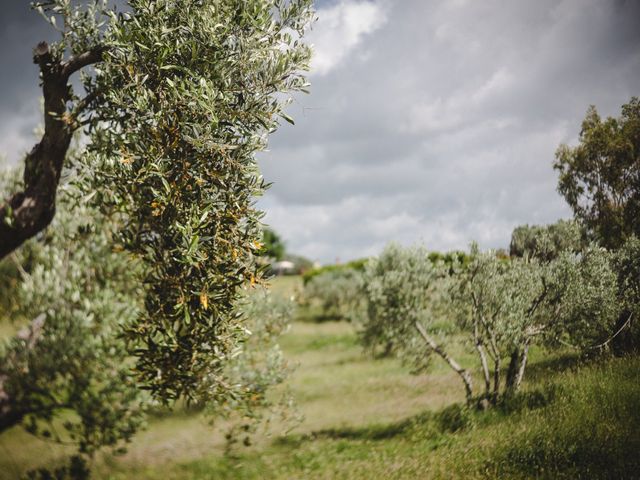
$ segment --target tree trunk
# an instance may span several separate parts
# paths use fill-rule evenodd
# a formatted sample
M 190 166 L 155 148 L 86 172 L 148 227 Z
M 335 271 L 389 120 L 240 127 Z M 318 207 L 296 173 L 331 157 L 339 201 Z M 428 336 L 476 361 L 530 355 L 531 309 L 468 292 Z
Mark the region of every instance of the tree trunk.
M 505 390 L 510 392 L 515 384 L 518 368 L 520 357 L 520 350 L 516 347 L 512 352 L 510 358 L 509 364 L 507 369 L 506 378 Z
M 494 403 L 499 395 L 500 384 L 501 366 L 501 359 L 497 356 L 494 362 L 494 377 L 493 398 Z
M 530 343 L 528 339 L 527 339 L 520 357 L 518 372 L 515 381 L 514 392 L 518 390 L 521 384 L 524 374 L 528 358 L 528 354 Z
M 514 349 L 511 355 L 510 361 L 507 373 L 505 392 L 509 394 L 515 393 L 519 388 L 523 378 L 528 358 L 528 353 L 530 345 L 530 339 L 527 339 L 523 345 L 522 349 L 518 348 Z
M 483 348 L 482 343 L 478 342 L 477 341 L 475 346 L 480 358 L 485 384 L 485 393 L 488 397 L 490 393 L 490 384 L 491 386 L 490 375 L 486 355 Z
M 467 404 L 470 405 L 472 401 L 473 394 L 472 383 L 472 379 L 469 373 L 464 369 L 452 358 L 429 336 L 424 328 L 417 320 L 414 325 L 416 329 L 430 348 L 445 360 L 450 367 L 461 377 L 465 387 Z
M 78 126 L 75 117 L 96 98 L 90 95 L 76 105 L 77 109 L 73 115 L 67 112 L 67 102 L 71 100 L 70 89 L 68 82 L 70 75 L 82 68 L 100 60 L 103 52 L 102 47 L 71 57 L 66 63 L 53 56 L 46 42 L 41 42 L 34 52 L 34 62 L 39 65 L 44 99 L 44 133 L 42 138 L 26 157 L 24 171 L 24 190 L 15 193 L 0 205 L 0 260 L 48 226 L 55 215 L 56 195 L 64 162 L 74 131 Z
M 490 391 L 490 377 L 488 365 L 486 355 L 483 346 L 482 342 L 479 337 L 477 321 L 474 321 L 474 337 L 475 347 L 479 355 L 481 363 L 482 370 L 485 382 L 485 394 L 488 398 Z

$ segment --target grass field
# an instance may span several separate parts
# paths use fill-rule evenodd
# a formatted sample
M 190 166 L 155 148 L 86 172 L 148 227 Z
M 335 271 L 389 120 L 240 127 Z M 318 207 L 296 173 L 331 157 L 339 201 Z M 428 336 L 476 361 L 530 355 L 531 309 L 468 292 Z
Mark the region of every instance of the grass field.
M 97 479 L 283 479 L 500 478 L 640 478 L 640 361 L 636 358 L 615 359 L 593 364 L 580 364 L 571 356 L 533 354 L 524 394 L 501 409 L 485 412 L 470 412 L 457 406 L 465 399 L 460 379 L 443 364 L 436 361 L 428 374 L 413 377 L 397 360 L 367 358 L 358 346 L 356 333 L 349 324 L 333 322 L 313 323 L 296 322 L 281 343 L 291 362 L 298 367 L 288 383 L 303 419 L 289 431 L 291 425 L 275 422 L 248 447 L 237 447 L 225 456 L 224 425 L 210 426 L 202 415 L 180 412 L 150 420 L 148 429 L 140 433 L 125 456 L 99 455 L 93 468 Z M 28 467 L 53 463 L 63 455 L 66 448 L 38 440 L 16 429 L 0 436 L 0 478 L 15 478 Z M 295 277 L 273 283 L 275 292 L 288 296 L 300 281 Z M 463 363 L 472 361 L 471 354 L 459 349 Z

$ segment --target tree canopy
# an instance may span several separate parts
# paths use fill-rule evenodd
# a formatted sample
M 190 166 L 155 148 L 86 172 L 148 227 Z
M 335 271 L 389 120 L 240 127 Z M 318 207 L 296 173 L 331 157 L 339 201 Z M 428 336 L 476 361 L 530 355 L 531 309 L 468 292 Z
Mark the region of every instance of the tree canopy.
M 577 220 L 583 222 L 595 239 L 608 248 L 619 248 L 630 235 L 640 236 L 640 99 L 634 96 L 628 103 L 622 106 L 621 116 L 617 118 L 608 117 L 603 121 L 594 106 L 590 107 L 582 124 L 578 146 L 572 147 L 563 144 L 557 149 L 554 167 L 559 173 L 558 190 L 565 198 L 571 207 Z

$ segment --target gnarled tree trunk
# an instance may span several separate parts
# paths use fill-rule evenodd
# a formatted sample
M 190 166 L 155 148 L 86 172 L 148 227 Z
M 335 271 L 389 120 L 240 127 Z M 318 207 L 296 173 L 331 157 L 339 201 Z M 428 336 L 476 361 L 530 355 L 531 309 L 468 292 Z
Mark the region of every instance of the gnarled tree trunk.
M 0 205 L 0 260 L 48 226 L 55 215 L 56 195 L 64 162 L 74 130 L 78 128 L 76 117 L 95 99 L 91 95 L 78 103 L 72 112 L 67 112 L 67 103 L 71 100 L 70 87 L 68 82 L 71 75 L 86 66 L 97 62 L 101 59 L 103 48 L 98 48 L 72 57 L 66 62 L 54 57 L 46 42 L 41 42 L 34 51 L 34 62 L 39 64 L 44 102 L 44 133 L 41 140 L 26 157 L 23 180 L 24 184 L 23 190 L 15 193 Z

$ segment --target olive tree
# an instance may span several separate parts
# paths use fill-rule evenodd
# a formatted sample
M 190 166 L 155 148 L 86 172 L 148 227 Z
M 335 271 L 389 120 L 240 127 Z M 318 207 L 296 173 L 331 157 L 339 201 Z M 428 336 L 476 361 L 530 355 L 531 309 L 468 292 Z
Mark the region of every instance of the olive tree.
M 518 389 L 523 377 L 528 358 L 528 350 L 533 338 L 541 333 L 541 328 L 536 321 L 538 311 L 547 293 L 540 272 L 540 265 L 532 260 L 515 260 L 500 259 L 491 251 L 482 253 L 476 250 L 468 268 L 457 276 L 455 284 L 451 291 L 451 304 L 461 326 L 470 337 L 470 341 L 477 353 L 484 383 L 482 396 L 492 401 L 496 401 L 502 392 L 510 393 Z M 503 360 L 510 355 L 511 359 L 506 370 Z
M 372 258 L 367 262 L 362 277 L 362 289 L 364 297 L 358 320 L 361 326 L 361 339 L 366 348 L 373 349 L 381 347 L 388 353 L 396 353 L 414 365 L 417 370 L 424 370 L 433 354 L 442 358 L 460 377 L 465 387 L 467 399 L 470 403 L 473 395 L 472 378 L 470 372 L 459 364 L 447 351 L 446 347 L 440 342 L 438 333 L 437 298 L 445 278 L 445 268 L 440 264 L 434 263 L 429 257 L 429 252 L 423 247 L 404 248 L 396 244 L 389 244 L 377 258 Z
M 545 315 L 545 343 L 550 344 L 570 345 L 584 353 L 590 353 L 595 350 L 602 350 L 609 342 L 622 306 L 618 294 L 618 278 L 614 263 L 615 255 L 601 247 L 591 246 L 577 255 L 566 251 L 549 267 L 546 279 L 547 289 L 554 294 L 551 300 L 547 302 L 543 311 Z
M 464 268 L 459 265 L 432 264 L 423 248 L 416 247 L 405 249 L 391 244 L 378 258 L 370 260 L 363 275 L 362 340 L 369 347 L 383 346 L 399 354 L 419 367 L 425 367 L 429 357 L 439 356 L 455 371 L 463 383 L 468 404 L 481 400 L 483 405 L 494 403 L 518 390 L 525 374 L 530 347 L 535 344 L 544 345 L 570 344 L 583 352 L 605 341 L 619 312 L 617 296 L 617 280 L 610 253 L 598 247 L 589 248 L 578 254 L 571 251 L 562 251 L 554 261 L 542 262 L 535 258 L 502 258 L 493 251 L 481 252 L 474 246 Z M 452 353 L 452 346 L 460 340 L 476 353 L 476 368 L 465 367 Z M 479 370 L 482 380 L 481 388 L 475 388 L 472 374 Z M 454 323 L 457 329 L 447 329 L 442 326 Z
M 282 119 L 292 121 L 283 111 L 292 93 L 307 88 L 304 73 L 311 53 L 300 39 L 313 16 L 310 0 L 195 1 L 191 0 L 132 0 L 118 13 L 105 1 L 45 0 L 33 6 L 61 32 L 61 39 L 53 44 L 39 43 L 33 57 L 39 67 L 44 101 L 44 129 L 41 139 L 26 157 L 21 181 L 13 183 L 0 206 L 0 257 L 5 257 L 40 232 L 41 239 L 61 235 L 42 248 L 52 248 L 26 271 L 19 289 L 28 292 L 14 313 L 34 321 L 4 348 L 0 408 L 2 427 L 51 420 L 62 408 L 76 411 L 79 421 L 68 426 L 84 452 L 129 438 L 137 424 L 136 401 L 169 403 L 179 398 L 216 406 L 256 399 L 256 390 L 237 378 L 233 366 L 249 335 L 247 315 L 241 305 L 245 289 L 261 281 L 254 257 L 260 249 L 260 214 L 254 203 L 265 187 L 254 158 Z M 61 225 L 45 230 L 54 219 L 61 185 L 73 189 L 72 199 L 61 200 Z M 84 133 L 83 147 L 73 162 L 68 153 L 73 134 Z M 72 88 L 73 75 L 78 75 L 82 94 Z M 27 245 L 17 252 L 18 259 L 32 249 Z M 85 223 L 65 230 L 69 220 Z
M 19 425 L 30 433 L 52 441 L 77 444 L 79 454 L 90 455 L 101 447 L 110 446 L 118 451 L 143 423 L 144 406 L 148 400 L 137 387 L 127 360 L 128 352 L 120 334 L 122 328 L 136 316 L 142 306 L 139 300 L 140 286 L 133 274 L 140 266 L 136 260 L 112 250 L 111 237 L 117 224 L 82 204 L 74 204 L 74 189 L 68 184 L 60 194 L 61 207 L 52 225 L 36 240 L 31 241 L 4 263 L 11 262 L 18 270 L 20 278 L 16 285 L 0 292 L 13 298 L 10 314 L 14 322 L 24 325 L 13 338 L 4 339 L 0 347 L 0 433 Z
M 139 389 L 131 370 L 126 340 L 121 334 L 145 306 L 137 274 L 142 265 L 138 259 L 113 247 L 111 239 L 119 226 L 119 216 L 109 217 L 82 203 L 82 192 L 78 187 L 78 178 L 67 178 L 59 195 L 59 210 L 50 227 L 39 237 L 28 242 L 1 265 L 13 265 L 19 276 L 16 285 L 2 287 L 0 295 L 12 295 L 11 310 L 7 312 L 21 328 L 15 336 L 0 343 L 0 434 L 13 427 L 21 427 L 31 434 L 51 441 L 77 444 L 79 456 L 73 457 L 71 464 L 59 468 L 57 474 L 85 472 L 84 461 L 100 448 L 111 447 L 118 454 L 144 423 L 146 410 L 161 408 L 148 394 Z M 269 295 L 263 287 L 246 285 L 236 308 L 244 319 L 244 331 L 219 376 L 207 381 L 226 381 L 228 395 L 200 400 L 199 405 L 211 419 L 223 417 L 243 422 L 241 432 L 246 436 L 272 411 L 289 414 L 282 408 L 291 401 L 287 395 L 276 396 L 269 394 L 270 388 L 283 382 L 291 370 L 280 350 L 277 339 L 288 329 L 293 302 Z M 15 184 L 8 172 L 3 172 L 5 183 Z
M 569 250 L 570 251 L 579 252 L 585 246 L 583 238 L 584 234 L 583 230 L 578 223 L 572 220 L 559 220 L 558 222 L 548 225 L 522 225 L 515 228 L 512 233 L 509 251 L 510 256 L 519 257 L 534 257 L 542 261 L 548 262 L 556 258 L 561 252 Z
M 358 310 L 358 305 L 361 300 L 361 271 L 351 268 L 341 268 L 326 271 L 318 275 L 314 275 L 304 286 L 302 300 L 304 304 L 313 308 L 318 308 L 321 312 L 320 318 L 334 318 L 340 320 L 351 320 L 354 312 Z
M 61 40 L 51 45 L 40 43 L 33 54 L 40 68 L 45 108 L 43 137 L 25 160 L 23 185 L 4 202 L 0 213 L 0 255 L 5 255 L 50 223 L 53 218 L 57 191 L 73 131 L 83 128 L 87 135 L 86 150 L 74 168 L 82 171 L 83 200 L 106 215 L 119 214 L 119 222 L 111 243 L 131 255 L 140 266 L 138 280 L 142 286 L 143 308 L 126 328 L 127 350 L 136 357 L 135 371 L 140 384 L 162 401 L 224 395 L 228 385 L 219 374 L 243 332 L 242 319 L 234 308 L 242 284 L 255 282 L 259 274 L 253 258 L 259 249 L 260 215 L 253 204 L 265 185 L 253 158 L 282 119 L 291 120 L 283 111 L 291 92 L 304 90 L 307 84 L 302 72 L 308 65 L 310 50 L 299 40 L 312 17 L 310 0 L 195 1 L 191 0 L 129 0 L 126 11 L 117 13 L 105 2 L 76 3 L 69 0 L 46 0 L 34 5 L 62 34 Z M 85 95 L 77 95 L 71 86 L 71 76 L 79 72 Z
M 611 342 L 614 352 L 621 354 L 640 350 L 640 238 L 631 235 L 626 241 L 614 254 L 613 263 L 617 278 L 618 289 L 616 297 L 619 303 L 620 314 L 611 333 L 614 337 Z

